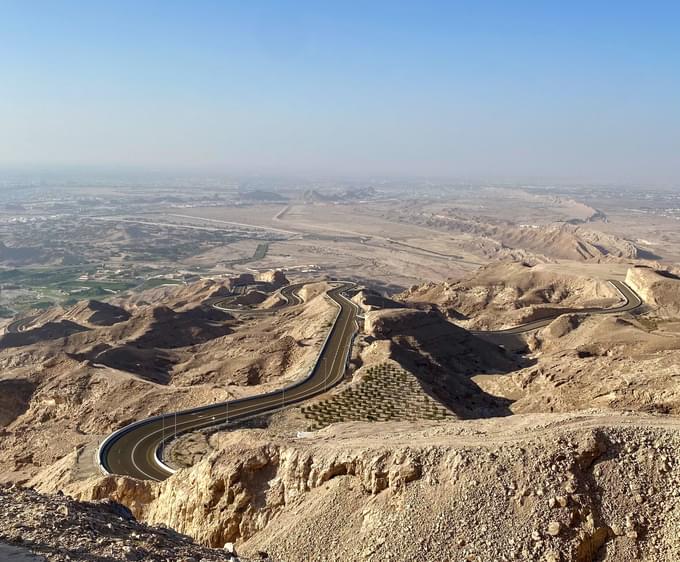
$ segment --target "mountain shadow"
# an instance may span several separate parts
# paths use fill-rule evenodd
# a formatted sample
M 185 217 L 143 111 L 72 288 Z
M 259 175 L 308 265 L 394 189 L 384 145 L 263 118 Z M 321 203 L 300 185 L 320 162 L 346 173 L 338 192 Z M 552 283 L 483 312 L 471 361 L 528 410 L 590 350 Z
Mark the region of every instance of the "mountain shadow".
M 475 336 L 469 332 L 448 322 L 436 311 L 403 310 L 383 311 L 370 321 L 369 331 L 378 339 L 389 339 L 391 343 L 390 354 L 392 358 L 418 378 L 424 390 L 458 416 L 465 419 L 505 416 L 511 414 L 511 400 L 486 393 L 471 379 L 474 375 L 488 373 L 510 373 L 522 367 L 520 361 L 500 347 Z

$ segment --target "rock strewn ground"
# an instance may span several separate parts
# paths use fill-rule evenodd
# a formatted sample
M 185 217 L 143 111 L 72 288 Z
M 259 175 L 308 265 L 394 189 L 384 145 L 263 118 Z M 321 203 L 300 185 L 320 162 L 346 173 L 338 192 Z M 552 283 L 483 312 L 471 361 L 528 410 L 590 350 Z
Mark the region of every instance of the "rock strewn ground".
M 86 497 L 113 497 L 133 508 L 145 521 L 166 523 L 205 544 L 217 547 L 235 540 L 240 552 L 251 555 L 262 549 L 281 561 L 399 561 L 406 560 L 592 562 L 677 561 L 680 555 L 680 423 L 672 418 L 591 412 L 560 415 L 519 415 L 503 419 L 438 422 L 344 423 L 298 438 L 293 431 L 276 429 L 238 431 L 229 435 L 222 450 L 160 484 L 141 484 L 126 478 L 109 478 L 78 485 L 70 491 Z
M 464 427 L 459 422 L 414 431 L 403 425 L 386 437 L 381 429 L 371 434 L 364 428 L 343 436 L 343 428 L 338 426 L 333 437 L 345 442 L 338 446 L 323 442 L 329 435 L 313 442 L 320 449 L 310 467 L 310 474 L 330 474 L 319 486 L 294 494 L 285 474 L 276 473 L 278 484 L 292 497 L 265 529 L 246 542 L 245 548 L 267 548 L 286 561 L 304 554 L 304 560 L 447 560 L 484 561 L 539 560 L 549 562 L 627 561 L 631 560 L 672 561 L 680 559 L 680 473 L 677 454 L 680 442 L 678 428 L 655 428 L 653 419 L 615 428 L 603 420 L 531 419 L 540 428 L 523 434 L 521 423 L 531 423 L 527 417 L 513 428 L 498 431 L 499 421 Z M 358 439 L 372 439 L 361 452 L 351 450 Z M 362 462 L 345 459 L 348 450 Z M 329 463 L 322 472 L 320 456 Z
M 108 501 L 91 503 L 78 502 L 58 494 L 46 496 L 29 489 L 9 488 L 0 488 L 0 543 L 5 543 L 4 551 L 0 546 L 1 559 L 23 561 L 43 560 L 58 562 L 88 560 L 92 561 L 213 562 L 233 560 L 229 552 L 204 547 L 196 544 L 189 538 L 164 527 L 152 527 L 136 521 L 128 509 L 119 504 Z

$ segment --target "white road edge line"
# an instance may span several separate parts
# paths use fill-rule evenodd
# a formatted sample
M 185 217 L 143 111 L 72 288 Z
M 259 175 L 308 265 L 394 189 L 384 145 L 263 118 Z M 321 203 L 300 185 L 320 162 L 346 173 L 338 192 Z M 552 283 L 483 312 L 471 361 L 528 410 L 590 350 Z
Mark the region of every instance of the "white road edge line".
M 119 429 L 108 436 L 101 442 L 96 452 L 96 463 L 103 474 L 108 475 L 114 475 L 106 467 L 103 460 L 103 455 L 107 448 L 120 436 L 148 423 L 159 420 L 172 414 L 162 414 L 139 420 Z M 312 377 L 319 364 L 321 356 L 336 326 L 339 317 L 342 311 L 342 306 L 328 296 L 327 291 L 324 296 L 330 300 L 337 308 L 334 320 L 321 346 L 316 359 L 307 377 L 279 390 L 264 394 L 263 397 L 270 393 L 273 398 L 277 398 L 278 394 L 301 384 Z M 222 405 L 222 402 L 208 406 L 203 406 L 175 413 L 182 415 L 197 415 L 206 409 Z M 149 434 L 134 444 L 131 461 L 137 470 L 153 480 L 157 480 L 138 467 L 134 460 L 134 453 L 137 447 Z M 337 295 L 358 311 L 360 307 L 342 295 Z M 175 470 L 161 462 L 160 468 L 173 474 Z M 334 283 L 356 286 L 353 281 L 335 281 Z M 353 337 L 346 353 L 348 357 L 353 343 Z M 304 399 L 310 394 L 306 392 L 301 399 L 296 399 L 296 403 Z M 158 459 L 157 451 L 158 447 L 154 451 L 154 460 Z M 342 333 L 345 333 L 347 325 L 346 321 Z M 315 389 L 320 385 L 316 385 L 311 388 Z M 304 286 L 306 282 L 299 285 Z M 255 415 L 262 415 L 263 412 Z M 335 365 L 335 357 L 333 365 Z M 159 432 L 154 432 L 153 435 Z

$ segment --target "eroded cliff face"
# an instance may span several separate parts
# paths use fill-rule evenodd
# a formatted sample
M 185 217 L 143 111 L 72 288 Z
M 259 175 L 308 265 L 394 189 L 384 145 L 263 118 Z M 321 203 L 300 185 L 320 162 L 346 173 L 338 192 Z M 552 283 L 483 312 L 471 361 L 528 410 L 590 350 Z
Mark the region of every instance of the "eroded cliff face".
M 150 522 L 162 523 L 191 536 L 203 544 L 217 546 L 247 539 L 265 528 L 270 520 L 285 507 L 304 499 L 305 495 L 334 478 L 348 475 L 354 478 L 366 494 L 375 495 L 387 489 L 396 490 L 421 476 L 423 451 L 415 451 L 405 447 L 389 450 L 368 451 L 360 449 L 338 450 L 322 450 L 291 444 L 256 442 L 237 444 L 220 454 L 212 456 L 162 483 L 143 482 L 125 477 L 107 477 L 85 486 L 78 497 L 94 500 L 110 497 L 127 506 L 134 515 Z
M 482 267 L 463 280 L 451 280 L 440 283 L 429 283 L 412 287 L 395 298 L 413 306 L 428 308 L 434 306 L 452 320 L 468 329 L 483 330 L 507 328 L 526 322 L 561 313 L 567 313 L 586 307 L 607 307 L 616 305 L 621 297 L 607 281 L 582 275 L 552 271 L 540 265 L 530 266 L 525 263 L 511 263 L 501 262 Z
M 164 527 L 153 527 L 138 523 L 127 508 L 109 500 L 98 502 L 78 502 L 62 494 L 41 495 L 34 490 L 0 486 L 0 561 L 9 562 L 125 561 L 162 562 L 174 561 L 233 562 L 233 558 L 224 550 L 210 549 L 196 544 L 187 537 Z
M 655 314 L 660 317 L 675 317 L 680 316 L 680 276 L 664 270 L 656 270 L 645 267 L 635 267 L 628 270 L 626 277 L 626 281 L 641 297 L 647 304 L 655 309 Z
M 677 457 L 680 440 L 677 422 L 652 416 L 636 418 L 599 415 L 531 416 L 473 422 L 365 423 L 339 424 L 303 438 L 267 435 L 267 429 L 235 432 L 224 449 L 159 484 L 141 483 L 123 478 L 101 479 L 80 490 L 83 497 L 113 497 L 147 522 L 167 525 L 210 547 L 236 541 L 242 554 L 264 549 L 278 560 L 403 560 L 427 555 L 428 559 L 592 561 L 680 560 L 680 464 Z

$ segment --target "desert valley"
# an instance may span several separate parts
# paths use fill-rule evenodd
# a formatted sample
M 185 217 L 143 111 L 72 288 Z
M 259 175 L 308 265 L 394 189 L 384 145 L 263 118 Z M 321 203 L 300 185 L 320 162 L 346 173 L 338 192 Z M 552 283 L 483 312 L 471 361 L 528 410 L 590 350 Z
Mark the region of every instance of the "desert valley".
M 348 183 L 235 181 L 217 185 L 169 186 L 14 186 L 0 205 L 0 306 L 4 316 L 0 341 L 0 547 L 27 560 L 311 560 L 619 561 L 680 559 L 680 240 L 677 192 L 620 189 L 399 182 Z M 142 430 L 133 450 L 123 441 Z

